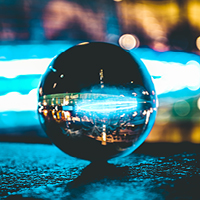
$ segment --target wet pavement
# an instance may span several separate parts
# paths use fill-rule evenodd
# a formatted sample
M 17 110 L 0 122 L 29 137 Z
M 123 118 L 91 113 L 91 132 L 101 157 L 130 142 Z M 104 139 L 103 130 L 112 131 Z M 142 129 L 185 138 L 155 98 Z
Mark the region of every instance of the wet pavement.
M 110 160 L 109 163 L 90 163 L 90 162 L 73 158 L 65 154 L 53 145 L 47 144 L 8 143 L 2 142 L 0 145 L 0 199 L 43 199 L 62 200 L 67 199 L 80 200 L 103 200 L 111 199 L 138 200 L 155 200 L 174 199 L 178 200 L 187 199 L 200 199 L 200 145 L 188 143 L 175 144 L 165 143 L 145 143 L 137 150 L 132 154 L 126 157 Z

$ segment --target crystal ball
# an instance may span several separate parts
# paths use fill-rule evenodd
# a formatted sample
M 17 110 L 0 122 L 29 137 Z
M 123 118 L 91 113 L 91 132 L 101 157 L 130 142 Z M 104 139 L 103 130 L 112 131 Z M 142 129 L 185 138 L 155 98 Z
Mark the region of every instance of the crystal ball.
M 157 99 L 153 82 L 151 77 L 148 71 L 142 62 L 134 55 L 116 45 L 99 42 L 90 42 L 76 45 L 61 53 L 53 59 L 42 77 L 38 92 L 38 112 L 41 125 L 48 136 L 55 145 L 67 154 L 74 157 L 91 161 L 106 161 L 113 158 L 130 154 L 143 143 L 150 132 L 155 121 L 157 109 Z

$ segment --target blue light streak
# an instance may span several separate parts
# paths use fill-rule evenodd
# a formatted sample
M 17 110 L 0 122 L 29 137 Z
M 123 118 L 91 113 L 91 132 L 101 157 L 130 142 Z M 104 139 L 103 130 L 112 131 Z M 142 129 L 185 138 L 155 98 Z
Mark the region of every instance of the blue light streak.
M 0 108 L 0 112 L 10 111 L 35 110 L 38 100 L 31 95 L 32 91 L 36 91 L 39 84 L 40 78 L 45 71 L 48 65 L 51 61 L 53 57 L 73 45 L 74 44 L 58 44 L 40 45 L 5 45 L 0 48 L 0 83 L 1 87 L 0 92 L 0 102 L 4 102 Z M 187 94 L 183 94 L 183 96 L 193 96 L 199 94 L 200 88 L 200 57 L 197 55 L 192 53 L 178 52 L 167 52 L 161 53 L 145 48 L 138 48 L 129 52 L 135 54 L 143 61 L 152 77 L 155 85 L 156 92 L 158 96 L 172 92 L 176 92 L 187 88 Z M 29 101 L 29 106 L 21 106 L 21 102 L 26 102 Z M 86 105 L 84 109 L 89 109 Z M 11 101 L 11 96 L 14 101 Z M 96 105 L 97 107 L 102 105 Z
M 124 111 L 132 109 L 130 110 L 132 111 L 137 110 L 137 103 L 136 99 L 133 98 L 132 100 L 111 100 L 104 102 L 106 101 L 96 101 L 94 104 L 93 102 L 81 103 L 77 105 L 76 110 L 79 111 L 93 112 L 102 113 L 107 113 L 119 111 Z

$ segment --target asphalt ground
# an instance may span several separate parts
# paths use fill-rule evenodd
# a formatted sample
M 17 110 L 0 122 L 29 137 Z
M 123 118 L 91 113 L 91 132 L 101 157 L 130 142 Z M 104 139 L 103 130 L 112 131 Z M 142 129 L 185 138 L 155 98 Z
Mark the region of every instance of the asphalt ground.
M 191 143 L 145 143 L 132 154 L 122 158 L 116 158 L 111 160 L 106 163 L 93 163 L 68 156 L 53 145 L 49 144 L 40 144 L 5 142 L 0 142 L 0 199 L 38 199 L 61 200 L 70 199 L 77 200 L 81 199 L 86 200 L 105 200 L 110 199 L 115 200 L 163 200 L 168 199 L 172 200 L 193 199 L 200 199 L 200 145 Z

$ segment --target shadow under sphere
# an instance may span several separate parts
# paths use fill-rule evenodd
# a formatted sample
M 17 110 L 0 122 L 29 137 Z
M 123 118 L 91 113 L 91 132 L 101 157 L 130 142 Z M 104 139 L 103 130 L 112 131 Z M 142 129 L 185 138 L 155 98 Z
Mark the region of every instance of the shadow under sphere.
M 139 145 L 143 143 L 153 126 L 156 114 L 156 96 L 154 87 L 151 77 L 142 62 L 118 46 L 106 43 L 95 42 L 77 45 L 60 54 L 53 59 L 42 78 L 39 90 L 38 111 L 41 124 L 47 134 L 55 145 L 68 154 L 75 157 L 87 160 L 94 161 L 107 160 L 119 156 L 124 156 L 133 152 Z

